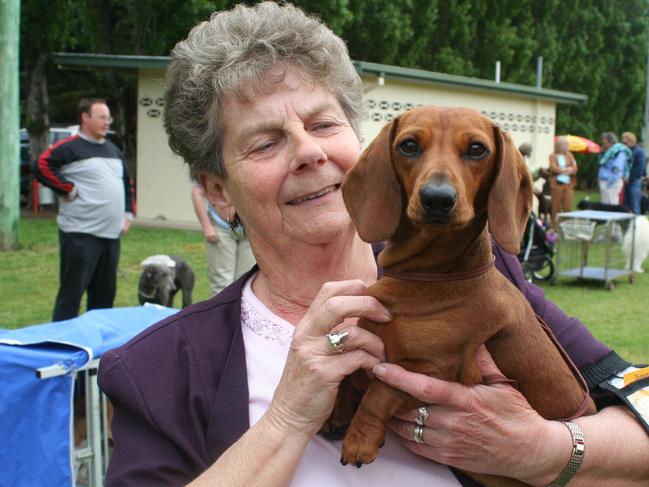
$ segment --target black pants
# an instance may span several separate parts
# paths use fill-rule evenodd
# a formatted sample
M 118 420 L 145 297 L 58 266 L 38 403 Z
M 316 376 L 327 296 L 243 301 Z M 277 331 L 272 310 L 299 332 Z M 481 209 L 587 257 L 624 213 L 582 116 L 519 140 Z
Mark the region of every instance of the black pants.
M 73 318 L 78 315 L 82 296 L 87 290 L 87 309 L 112 308 L 116 292 L 116 276 L 120 253 L 120 240 L 100 238 L 89 234 L 59 231 L 60 257 L 60 284 L 55 303 L 52 320 L 59 321 Z

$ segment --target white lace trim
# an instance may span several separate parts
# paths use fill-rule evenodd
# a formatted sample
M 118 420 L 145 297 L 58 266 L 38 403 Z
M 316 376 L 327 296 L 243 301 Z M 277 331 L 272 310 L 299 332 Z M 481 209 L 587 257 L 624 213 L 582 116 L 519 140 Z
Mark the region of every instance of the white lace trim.
M 295 328 L 290 324 L 270 311 L 254 294 L 251 288 L 251 284 L 254 279 L 254 275 L 246 284 L 242 293 L 241 312 L 241 319 L 242 325 L 248 328 L 257 335 L 271 342 L 276 343 L 285 348 L 289 348 Z

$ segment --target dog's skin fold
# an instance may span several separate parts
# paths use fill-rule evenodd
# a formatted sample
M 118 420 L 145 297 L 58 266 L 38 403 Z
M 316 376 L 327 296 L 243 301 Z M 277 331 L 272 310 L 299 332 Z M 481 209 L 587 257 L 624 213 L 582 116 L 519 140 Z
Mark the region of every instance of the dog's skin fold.
M 342 186 L 344 200 L 362 239 L 369 242 L 388 241 L 379 258 L 382 267 L 398 272 L 440 274 L 472 271 L 493 259 L 487 222 L 492 236 L 508 252 L 517 254 L 531 205 L 532 183 L 527 168 L 510 138 L 486 118 L 471 109 L 422 107 L 400 115 L 382 130 L 347 175 Z M 586 397 L 580 383 L 537 321 L 530 304 L 510 282 L 493 267 L 484 274 L 467 279 L 448 282 L 425 282 L 382 276 L 369 291 L 389 309 L 395 320 L 383 325 L 362 318 L 358 325 L 379 335 L 385 344 L 387 360 L 411 371 L 470 385 L 483 382 L 475 355 L 480 345 L 485 343 L 502 373 L 517 383 L 520 391 L 542 416 L 551 420 L 572 417 Z M 411 410 L 422 405 L 412 397 L 377 380 L 368 380 L 362 370 L 344 380 L 333 412 L 323 427 L 323 434 L 345 431 L 341 461 L 354 465 L 373 462 L 384 439 L 387 421 L 396 413 Z M 514 479 L 466 473 L 487 486 L 524 485 Z M 595 412 L 594 404 L 588 399 L 587 413 Z

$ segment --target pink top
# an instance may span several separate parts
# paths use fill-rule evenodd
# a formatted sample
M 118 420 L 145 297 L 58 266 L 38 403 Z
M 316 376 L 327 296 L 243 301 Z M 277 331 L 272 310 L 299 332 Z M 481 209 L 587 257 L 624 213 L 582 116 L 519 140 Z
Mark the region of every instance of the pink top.
M 424 485 L 434 487 L 456 487 L 460 485 L 450 470 L 444 466 L 415 455 L 402 446 L 393 432 L 388 432 L 385 443 L 376 461 L 359 469 L 352 466 L 343 467 L 340 463 L 341 442 L 328 440 L 319 435 L 315 436 L 308 445 L 297 469 L 291 485 L 309 487 L 328 486 L 391 487 Z M 294 330 L 294 326 L 271 312 L 253 293 L 251 287 L 254 275 L 245 285 L 242 297 L 241 316 L 245 348 L 249 396 L 249 412 L 251 425 L 259 420 L 268 407 L 281 376 Z

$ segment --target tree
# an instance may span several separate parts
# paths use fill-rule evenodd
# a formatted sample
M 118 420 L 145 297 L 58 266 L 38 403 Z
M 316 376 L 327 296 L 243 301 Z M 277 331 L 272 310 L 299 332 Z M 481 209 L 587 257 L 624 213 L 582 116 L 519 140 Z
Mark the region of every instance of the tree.
M 645 83 L 645 65 L 649 24 L 646 0 L 576 0 L 568 4 L 559 0 L 372 0 L 295 0 L 296 5 L 321 18 L 346 41 L 353 59 L 429 70 L 493 80 L 495 62 L 500 60 L 502 81 L 535 85 L 537 56 L 544 58 L 543 87 L 586 94 L 589 98 L 587 106 L 562 106 L 558 112 L 556 128 L 558 133 L 571 132 L 597 139 L 600 132 L 632 130 L 639 133 L 642 126 Z M 45 112 L 47 88 L 43 88 L 43 62 L 48 73 L 48 53 L 58 50 L 120 54 L 167 55 L 177 40 L 184 38 L 191 27 L 214 11 L 231 7 L 237 2 L 200 0 L 50 0 L 25 0 L 23 11 L 27 22 L 23 29 L 24 67 L 29 74 L 23 78 L 32 84 L 27 99 L 27 123 L 36 132 L 50 121 L 35 114 Z M 135 125 L 135 77 L 112 69 L 94 73 L 57 73 L 55 83 L 62 86 L 81 86 L 74 95 L 106 93 L 115 108 L 116 129 L 124 142 L 127 160 L 134 161 Z M 64 113 L 72 95 L 58 92 L 53 99 L 54 113 Z M 40 15 L 47 8 L 48 16 Z
M 65 45 L 70 43 L 70 20 L 74 14 L 74 2 L 66 0 L 23 0 L 21 11 L 21 50 L 20 54 L 24 96 L 23 121 L 29 135 L 31 157 L 35 158 L 45 150 L 49 144 L 48 130 L 50 125 L 49 110 L 49 99 L 47 73 L 48 65 L 51 52 L 59 50 Z

